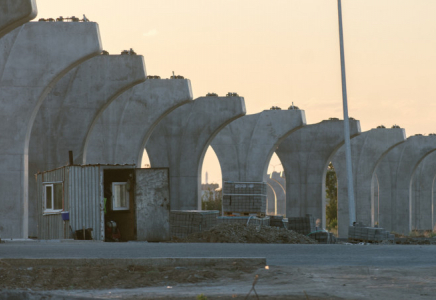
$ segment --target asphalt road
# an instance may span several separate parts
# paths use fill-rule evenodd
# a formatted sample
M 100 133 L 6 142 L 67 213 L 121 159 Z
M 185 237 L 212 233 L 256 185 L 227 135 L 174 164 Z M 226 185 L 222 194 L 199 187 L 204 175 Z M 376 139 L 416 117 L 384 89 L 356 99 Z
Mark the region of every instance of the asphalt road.
M 75 241 L 77 242 L 12 242 L 0 244 L 0 258 L 138 258 L 161 257 L 266 257 L 268 265 L 287 266 L 358 266 L 393 267 L 425 267 L 436 266 L 436 246 L 394 245 L 314 245 L 266 244 L 194 244 L 134 242 L 128 243 L 108 243 Z

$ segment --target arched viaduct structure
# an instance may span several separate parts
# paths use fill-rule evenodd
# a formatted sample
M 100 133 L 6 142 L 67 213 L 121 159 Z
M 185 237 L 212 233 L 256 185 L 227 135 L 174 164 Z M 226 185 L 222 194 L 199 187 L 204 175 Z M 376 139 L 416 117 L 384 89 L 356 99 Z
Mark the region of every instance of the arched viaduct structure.
M 36 0 L 0 0 L 0 39 L 5 35 L 16 28 L 24 24 L 33 19 L 37 16 L 37 11 Z
M 326 223 L 325 216 L 325 177 L 328 165 L 337 150 L 344 142 L 344 126 L 343 121 L 333 119 L 310 125 L 305 126 L 289 135 L 278 147 L 276 153 L 280 159 L 284 169 L 286 181 L 286 217 L 302 217 L 309 214 L 322 221 L 322 225 L 324 228 Z M 350 120 L 350 134 L 352 137 L 360 134 L 360 122 L 355 120 Z
M 433 195 L 434 193 L 434 183 L 436 175 L 436 152 L 431 152 L 419 163 L 414 173 L 412 181 L 412 195 L 411 193 L 412 201 L 411 206 L 412 210 L 411 214 L 412 220 L 412 229 L 423 230 L 433 230 L 435 226 L 435 220 L 434 216 L 435 210 L 434 206 L 435 204 Z
M 65 23 L 32 22 L 21 26 L 0 38 L 0 99 L 2 108 L 0 117 L 1 129 L 0 138 L 2 142 L 0 149 L 0 188 L 2 192 L 0 218 L 0 234 L 5 237 L 28 238 L 28 160 L 30 136 L 33 123 L 39 108 L 47 95 L 59 79 L 74 67 L 88 59 L 99 54 L 101 49 L 98 25 L 90 22 L 82 23 L 77 22 Z
M 31 134 L 29 152 L 29 164 L 30 168 L 29 177 L 29 212 L 36 212 L 36 187 L 31 180 L 37 172 L 54 169 L 68 164 L 68 151 L 73 151 L 74 157 L 74 164 L 81 164 L 83 159 L 83 153 L 86 139 L 92 127 L 94 121 L 115 98 L 138 83 L 145 81 L 146 77 L 143 56 L 119 55 L 100 55 L 84 62 L 63 76 L 48 95 L 38 112 Z M 30 223 L 29 234 L 34 237 L 37 232 L 32 232 L 32 228 L 36 228 L 36 216 L 29 214 Z
M 393 148 L 386 154 L 380 162 L 376 170 L 377 177 L 379 182 L 380 214 L 379 212 L 380 222 L 380 226 L 388 230 L 395 231 L 401 233 L 408 234 L 412 229 L 412 220 L 411 216 L 412 212 L 412 181 L 414 173 L 419 164 L 426 156 L 436 149 L 436 136 L 426 136 L 416 135 L 408 138 L 405 142 Z
M 267 171 L 268 165 L 275 150 L 278 146 L 289 134 L 305 125 L 306 123 L 304 110 L 266 110 L 260 113 L 251 115 L 247 115 L 234 121 L 221 130 L 213 140 L 211 145 L 219 160 L 221 168 L 223 181 L 250 182 L 262 182 Z
M 168 115 L 160 122 L 151 135 L 146 145 L 146 149 L 150 160 L 151 167 L 155 168 L 164 167 L 169 167 L 170 173 L 171 210 L 187 210 L 198 209 L 200 201 L 201 171 L 204 155 L 211 142 L 219 131 L 231 122 L 246 114 L 243 97 L 201 97 L 176 109 Z
M 148 139 L 159 122 L 175 109 L 182 105 L 192 102 L 193 98 L 190 80 L 186 79 L 147 79 L 146 82 L 140 84 L 134 87 L 119 97 L 105 109 L 99 117 L 94 119 L 94 126 L 88 133 L 86 146 L 84 148 L 84 152 L 83 163 L 122 164 L 133 163 L 140 167 L 144 149 Z
M 356 208 L 356 220 L 368 226 L 374 226 L 374 203 L 372 200 L 372 179 L 377 165 L 385 153 L 400 143 L 404 142 L 406 138 L 404 129 L 398 128 L 393 128 L 389 129 L 383 128 L 376 128 L 362 133 L 351 139 L 351 145 L 353 180 Z M 347 175 L 345 157 L 345 147 L 341 146 L 331 160 L 336 173 L 338 184 L 338 233 L 339 237 L 348 237 L 349 218 L 348 211 L 348 196 Z

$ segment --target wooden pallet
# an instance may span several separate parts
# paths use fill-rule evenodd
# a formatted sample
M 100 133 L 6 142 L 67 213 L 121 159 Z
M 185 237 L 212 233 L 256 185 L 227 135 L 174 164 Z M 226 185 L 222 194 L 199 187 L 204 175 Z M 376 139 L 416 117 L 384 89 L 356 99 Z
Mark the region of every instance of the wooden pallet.
M 239 216 L 250 216 L 250 214 L 256 214 L 257 217 L 261 218 L 265 217 L 265 213 L 257 212 L 224 212 L 224 215 L 227 216 L 238 216 L 234 214 L 239 214 Z

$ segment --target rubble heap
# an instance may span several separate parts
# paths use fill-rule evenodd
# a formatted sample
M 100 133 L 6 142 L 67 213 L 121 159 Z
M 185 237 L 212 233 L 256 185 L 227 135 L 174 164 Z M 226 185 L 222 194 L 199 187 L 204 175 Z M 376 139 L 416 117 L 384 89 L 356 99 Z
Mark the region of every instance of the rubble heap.
M 237 223 L 223 223 L 209 230 L 192 234 L 182 239 L 174 237 L 173 238 L 172 242 L 187 243 L 263 243 L 270 244 L 268 243 L 291 244 L 316 244 L 316 241 L 308 237 L 293 231 L 283 228 L 254 225 L 248 225 Z

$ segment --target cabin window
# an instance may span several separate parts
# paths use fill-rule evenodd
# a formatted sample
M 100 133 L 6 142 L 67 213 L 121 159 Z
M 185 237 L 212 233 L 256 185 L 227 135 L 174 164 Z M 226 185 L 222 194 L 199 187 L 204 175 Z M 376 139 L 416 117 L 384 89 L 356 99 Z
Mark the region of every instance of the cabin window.
M 62 211 L 63 207 L 63 184 L 61 183 L 52 183 L 48 184 L 43 184 L 44 190 L 44 212 L 47 213 L 54 212 L 58 212 Z
M 112 209 L 115 210 L 129 210 L 129 195 L 127 187 L 127 182 L 113 182 L 112 185 Z

